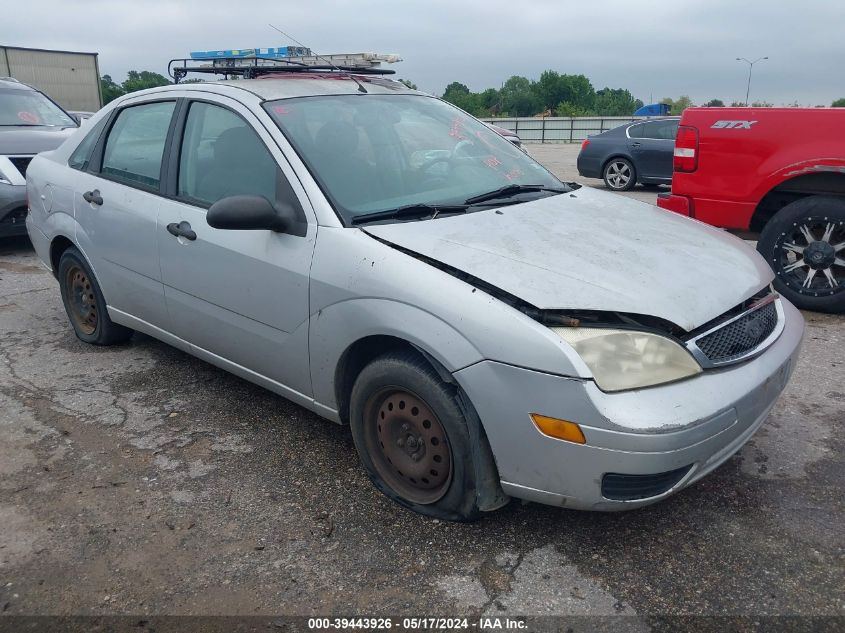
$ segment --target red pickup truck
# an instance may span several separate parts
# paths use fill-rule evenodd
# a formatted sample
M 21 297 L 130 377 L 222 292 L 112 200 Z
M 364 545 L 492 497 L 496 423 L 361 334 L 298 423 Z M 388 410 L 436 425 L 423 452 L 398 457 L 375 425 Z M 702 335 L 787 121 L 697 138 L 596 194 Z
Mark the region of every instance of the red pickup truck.
M 658 195 L 658 206 L 718 227 L 759 236 L 757 247 L 776 273 L 775 288 L 800 308 L 830 312 L 845 312 L 845 108 L 689 108 L 682 114 L 674 150 L 674 169 L 671 192 Z

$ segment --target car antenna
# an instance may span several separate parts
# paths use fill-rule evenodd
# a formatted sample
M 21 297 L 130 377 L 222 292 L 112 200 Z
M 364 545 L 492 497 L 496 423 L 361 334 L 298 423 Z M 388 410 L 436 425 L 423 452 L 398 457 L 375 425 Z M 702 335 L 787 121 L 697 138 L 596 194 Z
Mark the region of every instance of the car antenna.
M 268 25 L 275 30 L 301 47 L 309 48 L 291 36 L 272 24 Z M 323 56 L 316 53 L 312 52 L 314 56 L 325 61 L 336 70 L 343 72 L 341 68 L 340 68 L 330 60 Z M 349 78 L 357 84 L 359 92 L 364 93 L 368 92 L 365 88 L 352 73 L 349 73 Z

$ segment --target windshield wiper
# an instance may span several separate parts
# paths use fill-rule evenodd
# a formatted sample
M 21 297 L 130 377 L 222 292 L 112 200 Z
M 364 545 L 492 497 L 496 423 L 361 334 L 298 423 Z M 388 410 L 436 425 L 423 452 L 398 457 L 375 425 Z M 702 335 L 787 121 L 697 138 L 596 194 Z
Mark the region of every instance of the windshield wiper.
M 499 198 L 504 198 L 521 193 L 545 191 L 556 193 L 565 193 L 571 190 L 567 188 L 551 187 L 535 184 L 511 184 L 490 192 L 480 194 L 469 198 L 465 200 L 465 204 L 471 205 Z
M 464 213 L 467 209 L 467 205 L 436 205 L 420 203 L 415 203 L 391 209 L 354 216 L 351 220 L 351 224 L 356 225 L 374 221 L 390 219 L 413 219 L 434 218 L 440 215 L 454 213 Z

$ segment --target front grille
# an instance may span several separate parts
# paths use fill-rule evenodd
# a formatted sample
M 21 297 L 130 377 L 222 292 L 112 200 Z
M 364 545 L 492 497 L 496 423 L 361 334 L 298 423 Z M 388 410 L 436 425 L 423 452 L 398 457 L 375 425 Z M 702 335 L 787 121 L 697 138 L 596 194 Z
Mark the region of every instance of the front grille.
M 27 168 L 30 163 L 34 157 L 32 156 L 8 156 L 11 163 L 17 168 L 21 175 L 25 177 Z
M 727 324 L 721 328 L 696 340 L 695 344 L 712 363 L 726 363 L 740 358 L 758 346 L 774 331 L 778 321 L 778 315 L 775 303 L 772 301 L 758 308 Z
M 5 224 L 9 224 L 11 225 L 24 223 L 27 215 L 27 208 L 23 206 L 16 208 L 0 219 L 0 225 Z
M 630 501 L 644 499 L 660 495 L 668 491 L 684 478 L 692 466 L 688 465 L 678 469 L 661 473 L 642 475 L 636 475 L 613 473 L 607 473 L 602 477 L 601 493 L 606 499 L 621 501 Z

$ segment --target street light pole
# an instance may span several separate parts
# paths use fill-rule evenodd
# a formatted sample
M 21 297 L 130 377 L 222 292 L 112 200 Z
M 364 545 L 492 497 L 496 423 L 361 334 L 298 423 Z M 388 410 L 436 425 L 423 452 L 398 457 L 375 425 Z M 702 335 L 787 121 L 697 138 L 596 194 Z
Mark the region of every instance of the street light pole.
M 746 97 L 745 106 L 748 107 L 749 98 L 750 90 L 751 76 L 754 64 L 760 61 L 769 59 L 767 56 L 756 59 L 757 60 L 752 61 L 744 58 L 737 57 L 736 60 L 739 61 L 743 61 L 749 64 L 749 68 Z

